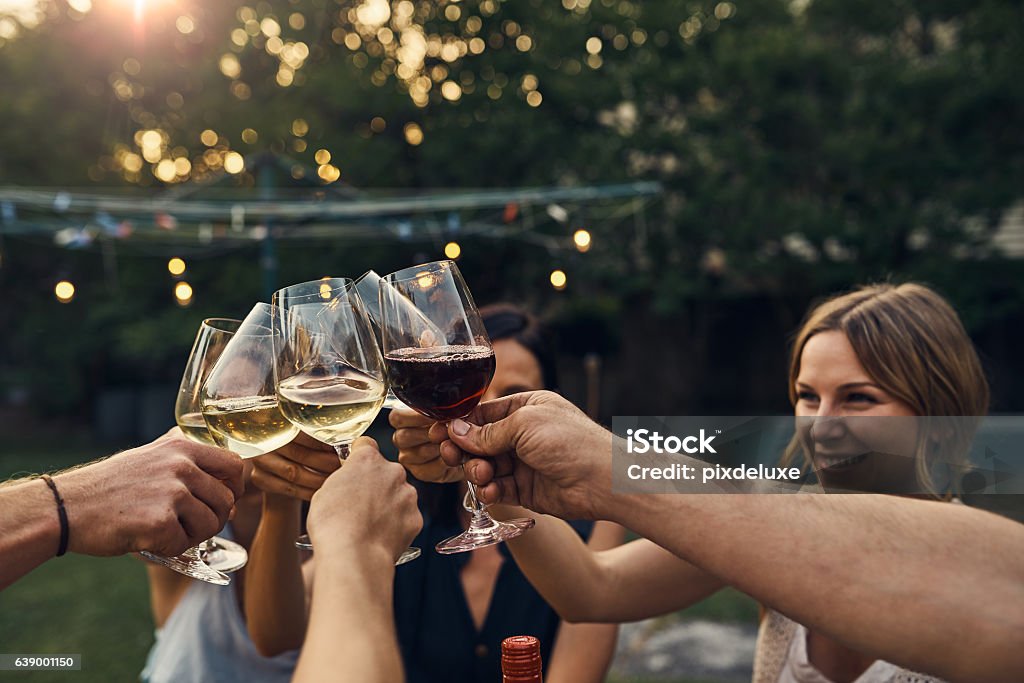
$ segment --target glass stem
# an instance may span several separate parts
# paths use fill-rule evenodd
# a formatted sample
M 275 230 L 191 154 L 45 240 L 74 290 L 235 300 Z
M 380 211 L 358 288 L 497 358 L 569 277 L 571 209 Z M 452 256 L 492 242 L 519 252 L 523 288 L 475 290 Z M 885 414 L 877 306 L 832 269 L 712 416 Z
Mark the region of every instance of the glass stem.
M 350 443 L 344 443 L 333 446 L 339 458 L 342 463 L 346 460 L 350 452 Z
M 468 489 L 468 493 L 469 505 L 466 509 L 471 512 L 474 518 L 484 514 L 485 507 L 480 503 L 476 492 L 476 488 L 474 484 L 470 482 L 467 477 L 466 481 Z M 465 475 L 465 467 L 463 464 L 463 471 Z

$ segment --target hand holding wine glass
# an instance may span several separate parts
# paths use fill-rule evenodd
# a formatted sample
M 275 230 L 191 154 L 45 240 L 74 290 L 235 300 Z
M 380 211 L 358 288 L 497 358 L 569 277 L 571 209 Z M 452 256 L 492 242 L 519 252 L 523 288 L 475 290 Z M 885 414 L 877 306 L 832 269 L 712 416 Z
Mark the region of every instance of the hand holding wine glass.
M 293 285 L 280 290 L 273 296 L 276 391 L 284 415 L 301 430 L 319 441 L 332 445 L 343 462 L 348 457 L 350 444 L 368 428 L 380 410 L 387 392 L 387 382 L 378 346 L 361 301 L 350 279 L 333 278 Z M 419 549 L 410 548 L 400 557 L 399 564 L 419 556 Z M 308 537 L 302 537 L 297 544 L 300 548 L 310 548 Z
M 440 261 L 400 270 L 383 278 L 380 287 L 381 328 L 385 362 L 394 393 L 405 404 L 424 415 L 438 421 L 446 421 L 465 417 L 474 409 L 486 390 L 495 370 L 495 357 L 475 303 L 455 263 L 451 261 Z M 435 549 L 444 554 L 469 551 L 519 536 L 534 525 L 534 519 L 517 519 L 500 522 L 493 519 L 478 502 L 474 486 L 469 484 L 471 520 L 467 531 L 438 544 Z
M 201 414 L 200 394 L 202 386 L 227 343 L 238 327 L 240 321 L 227 319 L 206 319 L 201 325 L 185 368 L 175 405 L 175 419 L 185 437 L 194 442 L 211 446 L 216 445 Z M 184 575 L 218 585 L 227 585 L 231 581 L 225 574 L 245 566 L 248 554 L 241 546 L 225 539 L 217 539 L 215 557 L 219 560 L 217 568 L 209 562 L 211 541 L 206 541 L 198 547 L 189 548 L 178 556 L 164 556 L 145 551 L 139 553 L 147 559 Z

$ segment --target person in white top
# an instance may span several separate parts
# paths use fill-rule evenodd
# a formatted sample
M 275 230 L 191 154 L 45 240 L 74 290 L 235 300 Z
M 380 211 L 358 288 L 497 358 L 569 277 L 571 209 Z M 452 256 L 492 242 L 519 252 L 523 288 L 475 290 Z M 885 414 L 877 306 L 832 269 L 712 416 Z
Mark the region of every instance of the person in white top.
M 468 478 L 479 486 L 483 502 L 517 504 L 561 518 L 612 519 L 644 538 L 598 554 L 588 550 L 560 520 L 542 516 L 534 530 L 509 543 L 516 560 L 543 596 L 569 621 L 631 621 L 681 609 L 730 584 L 767 606 L 754 672 L 754 681 L 926 681 L 934 678 L 981 683 L 1024 679 L 1024 526 L 987 512 L 939 501 L 950 496 L 936 486 L 931 500 L 894 495 L 629 495 L 612 492 L 612 453 L 626 446 L 556 394 L 530 391 L 482 404 L 466 419 L 431 427 L 445 467 L 404 454 L 409 469 L 433 472 L 466 464 Z M 919 285 L 877 285 L 840 296 L 812 310 L 793 346 L 789 390 L 796 415 L 822 420 L 823 429 L 811 439 L 842 439 L 848 416 L 979 416 L 987 412 L 988 390 L 978 357 L 954 310 L 932 290 Z M 913 476 L 944 442 L 907 435 L 919 447 L 886 477 Z M 824 452 L 813 464 L 824 486 L 841 485 L 852 463 Z M 857 488 L 879 483 L 867 475 Z

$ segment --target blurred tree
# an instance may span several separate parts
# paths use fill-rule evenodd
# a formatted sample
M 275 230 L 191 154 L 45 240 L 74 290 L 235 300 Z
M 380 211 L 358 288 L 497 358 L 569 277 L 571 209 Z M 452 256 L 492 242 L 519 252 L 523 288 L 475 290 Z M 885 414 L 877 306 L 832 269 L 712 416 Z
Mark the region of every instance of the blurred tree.
M 1024 303 L 1020 266 L 993 254 L 987 239 L 1024 182 L 1024 87 L 1016 74 L 1024 60 L 1024 3 L 1013 1 L 724 0 L 531 0 L 525 3 L 494 0 L 319 0 L 141 3 L 141 15 L 115 0 L 47 0 L 35 26 L 0 25 L 0 117 L 5 127 L 0 183 L 169 186 L 209 179 L 227 168 L 233 184 L 252 187 L 257 181 L 236 156 L 267 149 L 294 160 L 292 178 L 362 188 L 512 187 L 659 179 L 667 190 L 659 204 L 634 213 L 596 208 L 555 222 L 539 207 L 516 207 L 505 227 L 550 238 L 534 241 L 480 237 L 463 239 L 463 261 L 481 300 L 510 296 L 572 317 L 584 309 L 587 330 L 602 310 L 606 327 L 621 313 L 622 301 L 666 315 L 686 315 L 700 331 L 717 300 L 754 293 L 799 299 L 889 275 L 929 279 L 964 306 L 974 326 Z M 242 309 L 258 294 L 255 249 L 201 253 L 188 276 L 200 293 L 192 310 L 171 308 L 163 254 L 127 244 L 118 253 L 149 257 L 120 260 L 120 288 L 104 287 L 96 256 L 80 277 L 93 282 L 87 311 L 53 305 L 48 314 L 89 331 L 90 343 L 133 372 L 170 375 L 200 314 Z M 433 237 L 372 245 L 281 243 L 282 282 L 440 257 L 444 238 Z M 0 285 L 48 279 L 55 266 L 39 249 L 0 270 Z M 22 359 L 33 338 L 21 317 L 2 312 L 0 322 L 22 342 Z M 24 308 L 48 292 L 49 284 L 14 293 L 12 302 Z M 589 228 L 594 243 L 585 255 L 572 249 L 572 230 Z M 556 265 L 569 274 L 565 292 L 551 290 L 546 277 Z M 1002 304 L 986 307 L 994 291 Z

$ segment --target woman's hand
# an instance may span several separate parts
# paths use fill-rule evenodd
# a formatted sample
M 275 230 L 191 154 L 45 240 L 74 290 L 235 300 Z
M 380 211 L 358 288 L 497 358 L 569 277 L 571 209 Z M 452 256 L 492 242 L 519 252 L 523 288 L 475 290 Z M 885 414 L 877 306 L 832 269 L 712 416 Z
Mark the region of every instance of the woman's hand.
M 392 440 L 399 452 L 398 461 L 420 481 L 443 483 L 458 481 L 464 479 L 462 467 L 449 467 L 440 457 L 440 444 L 447 439 L 446 423 L 438 422 L 407 409 L 393 409 L 389 416 L 389 422 L 395 429 Z
M 253 459 L 252 483 L 266 493 L 309 501 L 330 474 L 340 467 L 340 460 L 332 447 L 320 442 L 305 434 L 300 432 L 292 442 L 274 451 Z

